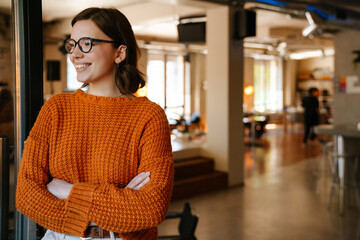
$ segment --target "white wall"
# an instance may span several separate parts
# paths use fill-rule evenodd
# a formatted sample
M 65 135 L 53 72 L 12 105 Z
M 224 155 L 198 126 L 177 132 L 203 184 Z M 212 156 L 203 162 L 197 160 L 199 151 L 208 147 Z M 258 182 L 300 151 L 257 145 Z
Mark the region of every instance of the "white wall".
M 360 50 L 360 31 L 343 30 L 334 36 L 335 50 L 335 79 L 340 77 L 352 75 L 358 76 L 360 79 L 360 63 L 354 65 L 352 61 L 357 56 L 351 52 L 354 50 Z M 334 118 L 334 124 L 347 125 L 351 126 L 360 121 L 360 110 L 359 106 L 360 100 L 360 94 L 335 93 Z

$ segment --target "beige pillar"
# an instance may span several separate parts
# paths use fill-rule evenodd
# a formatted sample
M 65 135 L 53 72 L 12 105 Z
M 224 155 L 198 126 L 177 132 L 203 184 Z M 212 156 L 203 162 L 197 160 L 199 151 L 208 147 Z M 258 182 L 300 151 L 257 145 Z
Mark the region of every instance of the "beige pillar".
M 212 156 L 215 160 L 215 166 L 217 170 L 226 171 L 229 175 L 229 184 L 232 185 L 242 184 L 244 180 L 244 165 L 242 108 L 243 99 L 243 62 L 244 64 L 242 41 L 238 41 L 232 40 L 232 19 L 233 11 L 228 7 L 220 7 L 207 10 L 207 33 L 206 37 L 208 52 L 206 65 L 207 87 L 206 102 L 207 122 L 208 126 L 207 145 L 204 151 L 205 155 Z
M 243 77 L 244 75 L 243 82 L 243 87 L 244 89 L 249 86 L 253 86 L 254 88 L 254 58 L 250 57 L 246 57 L 244 61 L 244 72 Z M 244 107 L 244 111 L 247 112 L 251 112 L 254 108 L 254 93 L 253 93 L 249 95 L 245 95 L 244 93 L 243 103 L 246 104 L 246 110 Z
M 289 60 L 291 59 L 284 61 L 283 74 L 284 78 L 283 79 L 283 93 L 284 91 L 283 100 L 283 105 L 288 107 L 292 106 L 296 106 L 296 98 L 295 100 L 296 94 L 296 79 L 297 65 L 297 61 L 295 60 Z
M 353 60 L 357 56 L 351 51 L 360 49 L 360 41 L 358 40 L 360 37 L 360 31 L 350 30 L 343 30 L 334 36 L 335 56 L 335 83 L 335 89 L 336 89 L 334 97 L 334 115 L 333 113 L 334 124 L 342 125 L 346 125 L 350 127 L 355 127 L 360 120 L 360 110 L 359 106 L 360 100 L 360 93 L 342 93 L 337 91 L 337 82 L 341 77 L 354 76 L 360 77 L 360 63 L 353 64 Z

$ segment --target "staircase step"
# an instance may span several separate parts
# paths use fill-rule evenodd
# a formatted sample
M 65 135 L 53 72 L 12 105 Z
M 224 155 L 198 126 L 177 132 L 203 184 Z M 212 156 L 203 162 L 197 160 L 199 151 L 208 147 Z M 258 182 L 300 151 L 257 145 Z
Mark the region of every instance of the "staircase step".
M 228 174 L 224 172 L 216 171 L 208 174 L 196 176 L 194 177 L 181 179 L 174 182 L 174 188 L 172 196 L 172 201 L 190 197 L 197 195 L 206 193 L 227 188 L 228 184 Z
M 190 177 L 193 177 L 206 174 L 211 173 L 214 171 L 214 160 L 210 158 L 202 157 L 194 157 L 192 158 L 183 159 L 179 160 L 175 160 L 174 164 L 175 168 L 175 181 Z

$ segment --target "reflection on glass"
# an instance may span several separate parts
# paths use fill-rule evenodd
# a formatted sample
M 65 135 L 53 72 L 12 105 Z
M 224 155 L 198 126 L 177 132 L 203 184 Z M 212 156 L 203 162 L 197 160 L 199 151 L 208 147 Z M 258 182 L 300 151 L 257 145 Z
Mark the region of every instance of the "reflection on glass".
M 10 205 L 5 209 L 1 209 L 1 211 L 9 210 L 9 217 L 3 221 L 2 226 L 8 225 L 9 232 L 8 239 L 14 239 L 14 195 L 15 191 L 14 184 L 14 126 L 14 106 L 15 86 L 13 64 L 14 60 L 13 52 L 10 50 L 13 49 L 12 21 L 10 5 L 11 7 L 11 1 L 1 1 L 0 22 L 0 136 L 2 139 L 6 139 L 7 145 L 1 145 L 5 147 L 8 154 L 2 156 L 0 161 L 1 165 L 0 168 L 10 174 L 9 179 L 6 175 L 2 175 L 1 184 L 5 184 L 10 188 L 10 193 L 4 193 L 2 197 L 2 201 L 6 200 L 10 202 Z M 3 192 L 6 188 L 2 188 Z

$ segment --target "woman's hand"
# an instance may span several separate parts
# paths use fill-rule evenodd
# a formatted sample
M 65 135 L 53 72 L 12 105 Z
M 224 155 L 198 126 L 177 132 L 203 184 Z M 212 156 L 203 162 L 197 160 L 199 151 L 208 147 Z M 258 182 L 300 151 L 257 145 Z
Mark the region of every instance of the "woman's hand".
M 56 197 L 60 199 L 67 199 L 68 196 L 73 186 L 74 185 L 63 180 L 55 178 L 47 184 L 47 188 L 50 193 Z M 150 181 L 150 172 L 142 172 L 132 179 L 125 188 L 130 188 L 136 190 L 138 190 Z
M 74 185 L 63 180 L 55 178 L 47 184 L 47 188 L 50 193 L 56 197 L 60 199 L 67 199 L 68 195 L 69 195 L 71 190 L 73 186 Z
M 125 188 L 130 188 L 135 190 L 139 190 L 142 187 L 148 182 L 150 181 L 150 172 L 141 172 L 131 180 Z
M 50 193 L 56 197 L 60 199 L 67 199 L 68 196 L 73 186 L 74 185 L 63 180 L 55 178 L 47 184 L 47 188 Z M 150 181 L 150 172 L 143 172 L 141 173 L 140 173 L 131 180 L 125 188 L 130 188 L 136 190 L 138 190 L 146 184 L 146 183 Z M 89 225 L 92 226 L 96 226 L 96 224 L 90 221 Z

